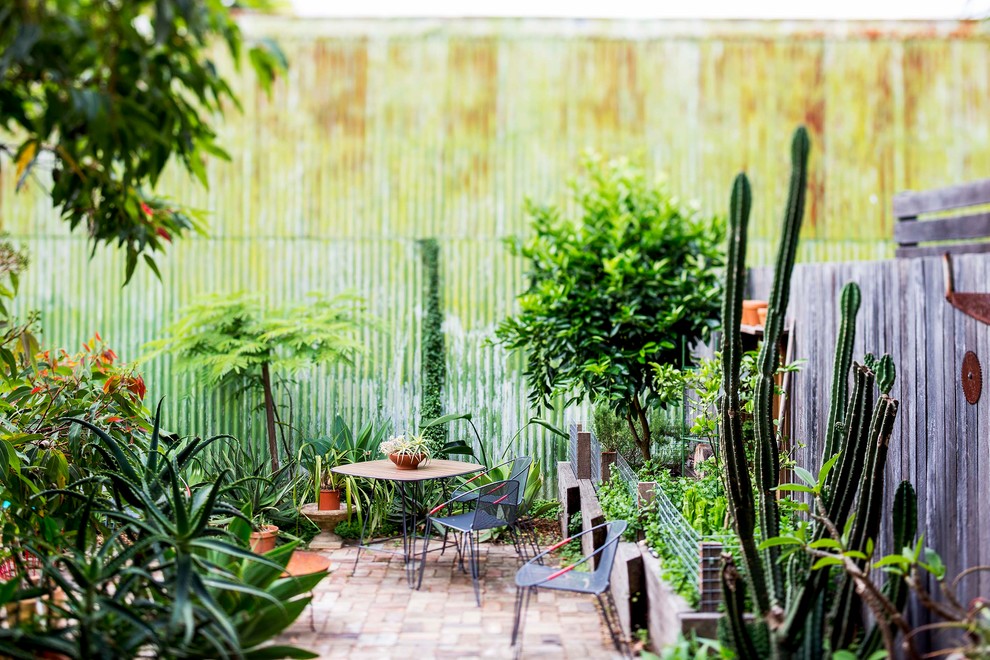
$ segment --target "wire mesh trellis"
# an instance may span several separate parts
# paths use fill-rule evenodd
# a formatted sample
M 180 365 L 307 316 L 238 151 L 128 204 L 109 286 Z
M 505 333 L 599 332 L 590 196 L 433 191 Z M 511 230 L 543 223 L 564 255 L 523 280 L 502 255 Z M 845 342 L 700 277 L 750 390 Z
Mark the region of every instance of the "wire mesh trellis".
M 702 535 L 693 527 L 661 488 L 654 488 L 654 509 L 656 513 L 656 519 L 659 523 L 660 537 L 666 548 L 668 557 L 673 557 L 680 565 L 698 597 L 698 610 L 703 611 L 717 611 L 721 600 L 719 569 L 723 547 L 727 539 L 722 535 Z M 620 453 L 612 467 L 614 478 L 622 479 L 635 502 L 639 495 L 639 477 Z

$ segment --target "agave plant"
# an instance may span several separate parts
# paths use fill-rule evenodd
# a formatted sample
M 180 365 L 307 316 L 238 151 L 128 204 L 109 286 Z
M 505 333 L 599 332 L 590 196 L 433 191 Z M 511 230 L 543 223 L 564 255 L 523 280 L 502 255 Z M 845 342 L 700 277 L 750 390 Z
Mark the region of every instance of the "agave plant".
M 80 510 L 73 548 L 51 547 L 35 539 L 21 539 L 23 548 L 41 559 L 41 583 L 50 582 L 64 595 L 64 601 L 49 599 L 49 609 L 61 625 L 36 622 L 34 626 L 0 632 L 0 653 L 16 657 L 31 657 L 44 650 L 75 658 L 131 657 L 152 653 L 157 657 L 316 657 L 296 648 L 263 649 L 262 644 L 294 620 L 309 600 L 305 595 L 326 573 L 291 579 L 280 578 L 294 546 L 290 544 L 262 557 L 246 549 L 249 523 L 237 508 L 223 499 L 223 474 L 212 484 L 187 485 L 181 478 L 182 469 L 217 438 L 162 443 L 159 405 L 148 444 L 123 442 L 83 419 L 70 420 L 92 431 L 91 449 L 102 456 L 107 466 L 57 492 L 79 502 Z M 41 586 L 32 580 L 18 580 L 18 588 L 0 594 L 14 601 L 35 596 Z

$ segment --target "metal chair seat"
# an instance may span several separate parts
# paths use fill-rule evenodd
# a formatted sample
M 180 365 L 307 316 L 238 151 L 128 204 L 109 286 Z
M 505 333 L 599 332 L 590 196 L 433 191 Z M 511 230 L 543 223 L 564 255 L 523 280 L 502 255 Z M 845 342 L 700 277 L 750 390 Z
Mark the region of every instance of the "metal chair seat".
M 481 603 L 479 579 L 480 540 L 479 536 L 481 531 L 498 528 L 506 528 L 513 539 L 514 544 L 518 545 L 514 528 L 517 516 L 520 484 L 515 480 L 505 480 L 483 485 L 462 495 L 474 495 L 466 504 L 471 510 L 454 513 L 454 504 L 463 504 L 455 499 L 449 500 L 433 508 L 427 516 L 423 539 L 423 546 L 418 585 L 421 585 L 433 526 L 439 525 L 445 528 L 443 540 L 445 544 L 447 531 L 452 530 L 461 534 L 458 553 L 459 562 L 463 570 L 465 554 L 469 560 L 471 575 L 477 603 Z M 447 515 L 436 515 L 445 509 L 449 511 Z
M 516 574 L 515 581 L 517 588 L 524 588 L 539 584 L 539 588 L 594 594 L 600 593 L 608 587 L 607 580 L 602 584 L 598 584 L 602 580 L 595 580 L 597 574 L 584 571 L 571 571 L 556 578 L 551 581 L 547 581 L 550 575 L 560 570 L 558 568 L 539 564 L 525 564 Z
M 594 595 L 601 609 L 601 613 L 617 651 L 628 657 L 630 648 L 623 637 L 613 597 L 609 588 L 611 572 L 619 541 L 627 526 L 627 522 L 622 519 L 599 524 L 572 537 L 566 538 L 537 555 L 518 570 L 515 579 L 517 590 L 515 608 L 515 619 L 512 632 L 512 643 L 517 658 L 521 653 L 523 626 L 531 597 L 539 589 L 549 589 Z M 561 569 L 543 565 L 543 558 L 570 542 L 602 528 L 605 530 L 605 540 L 601 547 L 570 565 Z M 591 571 L 577 570 L 582 567 L 591 568 Z
M 432 524 L 437 525 L 438 524 L 462 532 L 469 532 L 473 530 L 483 530 L 501 527 L 506 525 L 505 520 L 490 514 L 485 511 L 480 511 L 476 510 L 458 514 L 442 517 L 435 517 L 431 518 Z

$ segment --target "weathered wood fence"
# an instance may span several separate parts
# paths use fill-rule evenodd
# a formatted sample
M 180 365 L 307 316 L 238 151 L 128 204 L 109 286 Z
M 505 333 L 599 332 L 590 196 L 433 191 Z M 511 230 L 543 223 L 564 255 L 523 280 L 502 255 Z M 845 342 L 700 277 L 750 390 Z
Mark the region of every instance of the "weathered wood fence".
M 891 394 L 900 400 L 899 423 L 892 440 L 888 460 L 886 498 L 890 504 L 898 481 L 908 478 L 919 494 L 919 533 L 944 557 L 950 578 L 966 567 L 990 563 L 990 396 L 985 390 L 976 404 L 968 404 L 962 388 L 962 360 L 967 351 L 973 351 L 984 365 L 990 365 L 990 327 L 954 309 L 946 300 L 942 260 L 938 256 L 877 262 L 809 264 L 796 266 L 791 289 L 789 316 L 795 320 L 795 358 L 807 361 L 791 387 L 793 442 L 800 443 L 795 456 L 799 464 L 818 470 L 821 460 L 829 400 L 834 346 L 839 322 L 838 301 L 842 285 L 853 280 L 862 288 L 862 305 L 859 312 L 855 354 L 858 361 L 867 352 L 892 354 L 897 367 L 897 381 Z M 963 255 L 953 258 L 956 291 L 990 292 L 990 255 Z M 990 573 L 969 576 L 959 588 L 963 604 L 978 594 L 990 594 Z M 773 269 L 754 269 L 750 277 L 750 294 L 757 299 L 767 297 Z M 883 547 L 890 546 L 887 528 Z

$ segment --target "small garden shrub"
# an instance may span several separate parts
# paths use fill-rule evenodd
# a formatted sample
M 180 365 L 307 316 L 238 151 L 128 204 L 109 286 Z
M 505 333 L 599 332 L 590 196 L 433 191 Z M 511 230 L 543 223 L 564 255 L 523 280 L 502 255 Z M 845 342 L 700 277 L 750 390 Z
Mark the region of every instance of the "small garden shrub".
M 357 520 L 345 520 L 336 525 L 334 532 L 344 539 L 356 539 L 360 538 L 361 532 L 361 526 Z

